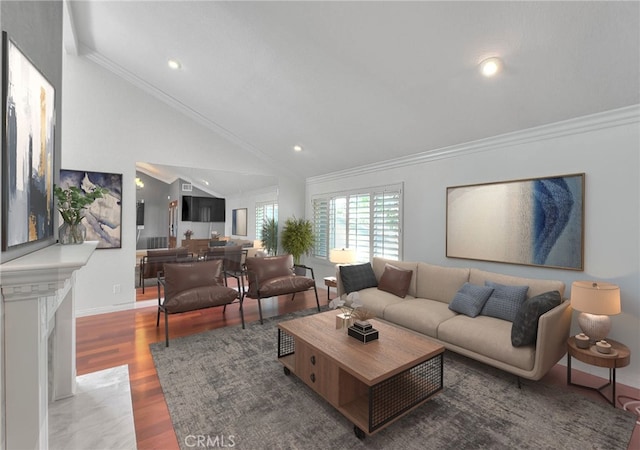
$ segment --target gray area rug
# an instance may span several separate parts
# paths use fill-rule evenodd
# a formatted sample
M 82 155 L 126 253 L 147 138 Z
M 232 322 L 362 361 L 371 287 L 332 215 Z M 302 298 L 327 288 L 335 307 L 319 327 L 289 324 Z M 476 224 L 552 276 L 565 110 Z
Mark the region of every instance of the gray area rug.
M 285 376 L 282 365 L 277 361 L 277 322 L 316 311 L 310 310 L 265 320 L 264 325 L 249 323 L 245 331 L 239 326 L 214 330 L 170 341 L 170 347 L 166 349 L 163 342 L 150 345 L 156 367 L 181 449 L 230 446 L 239 449 L 472 449 L 627 449 L 636 418 L 633 414 L 591 400 L 574 393 L 538 382 L 525 381 L 519 390 L 514 376 L 449 352 L 445 353 L 444 390 L 425 404 L 380 432 L 361 441 L 354 435 L 352 424 L 295 376 Z

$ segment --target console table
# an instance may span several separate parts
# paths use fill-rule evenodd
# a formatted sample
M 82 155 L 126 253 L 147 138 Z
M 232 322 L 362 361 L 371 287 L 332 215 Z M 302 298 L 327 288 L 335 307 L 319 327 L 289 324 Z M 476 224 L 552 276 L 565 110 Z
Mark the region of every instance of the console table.
M 87 242 L 78 245 L 53 245 L 0 265 L 1 278 L 0 285 L 4 318 L 2 376 L 4 380 L 4 401 L 2 405 L 2 414 L 5 419 L 4 449 L 48 449 L 48 400 L 57 400 L 74 395 L 76 390 L 76 369 L 74 291 L 75 271 L 86 265 L 98 242 Z

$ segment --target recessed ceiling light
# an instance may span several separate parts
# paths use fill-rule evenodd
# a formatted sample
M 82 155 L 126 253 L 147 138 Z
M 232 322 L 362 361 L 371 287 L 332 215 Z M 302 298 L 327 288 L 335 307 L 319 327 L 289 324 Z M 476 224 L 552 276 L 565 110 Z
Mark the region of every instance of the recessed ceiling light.
M 498 73 L 502 68 L 503 64 L 500 58 L 496 57 L 492 57 L 484 60 L 480 63 L 480 69 L 482 74 L 487 77 L 492 77 Z
M 299 152 L 301 152 L 303 150 L 302 146 L 298 145 L 296 145 L 293 147 L 294 151 Z
M 178 60 L 174 59 L 169 59 L 167 64 L 171 69 L 176 70 L 180 69 L 182 67 L 180 62 Z

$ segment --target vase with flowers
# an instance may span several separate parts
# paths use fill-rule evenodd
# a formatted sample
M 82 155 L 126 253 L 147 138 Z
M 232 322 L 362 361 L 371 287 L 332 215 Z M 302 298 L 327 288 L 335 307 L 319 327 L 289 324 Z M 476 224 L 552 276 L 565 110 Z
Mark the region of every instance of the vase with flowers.
M 61 244 L 80 244 L 84 242 L 86 234 L 86 229 L 81 222 L 85 215 L 85 209 L 89 207 L 95 200 L 104 196 L 108 191 L 105 189 L 98 187 L 90 191 L 86 192 L 75 186 L 64 188 L 54 185 L 54 192 L 57 208 L 62 218 L 63 222 L 59 228 L 59 240 Z
M 185 238 L 186 240 L 190 240 L 193 234 L 193 231 L 189 229 L 187 229 L 184 233 Z
M 353 324 L 357 320 L 365 321 L 374 317 L 374 315 L 369 311 L 364 308 L 359 298 L 359 292 L 352 292 L 346 296 L 346 300 L 341 297 L 334 298 L 329 304 L 329 306 L 334 309 L 340 308 L 341 312 L 337 317 L 336 322 L 336 328 L 347 328 Z

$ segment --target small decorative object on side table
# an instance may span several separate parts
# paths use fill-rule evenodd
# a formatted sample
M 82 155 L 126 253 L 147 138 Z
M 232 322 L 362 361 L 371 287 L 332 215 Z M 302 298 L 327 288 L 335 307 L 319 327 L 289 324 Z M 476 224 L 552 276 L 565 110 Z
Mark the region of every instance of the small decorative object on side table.
M 601 394 L 607 401 L 615 407 L 616 375 L 616 368 L 620 368 L 629 365 L 630 361 L 630 351 L 628 347 L 612 339 L 607 339 L 604 344 L 600 341 L 601 347 L 609 349 L 609 353 L 603 353 L 597 350 L 596 344 L 586 348 L 579 348 L 576 341 L 576 337 L 572 336 L 567 340 L 567 384 L 584 388 L 595 390 Z M 594 387 L 577 384 L 572 382 L 571 365 L 571 358 L 573 357 L 584 363 L 609 369 L 609 382 L 599 387 Z M 601 391 L 608 386 L 612 387 L 611 400 Z

